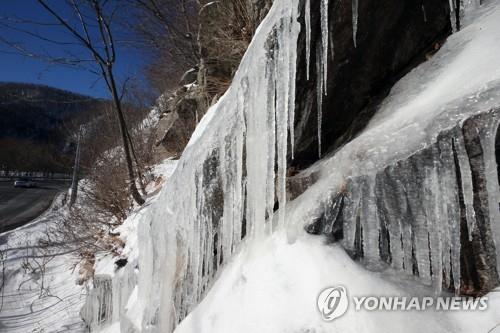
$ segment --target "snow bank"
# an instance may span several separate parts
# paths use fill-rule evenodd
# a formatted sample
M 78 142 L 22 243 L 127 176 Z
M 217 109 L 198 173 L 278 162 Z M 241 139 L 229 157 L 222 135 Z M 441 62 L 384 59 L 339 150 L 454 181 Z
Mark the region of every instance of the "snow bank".
M 46 230 L 60 217 L 55 210 L 60 203 L 60 196 L 55 202 L 55 207 L 33 222 L 12 231 L 0 234 L 0 250 L 3 256 L 0 266 L 3 270 L 1 280 L 2 288 L 0 294 L 0 332 L 12 333 L 41 332 L 84 332 L 85 328 L 79 315 L 79 311 L 85 300 L 84 292 L 76 283 L 78 270 L 72 271 L 77 261 L 70 253 L 59 248 L 39 246 L 39 239 L 44 238 Z
M 323 244 L 320 238 L 302 235 L 294 244 L 288 244 L 285 233 L 279 232 L 263 241 L 248 243 L 240 253 L 235 255 L 204 300 L 200 304 L 176 329 L 174 333 L 216 333 L 229 332 L 252 333 L 312 332 L 316 333 L 351 332 L 356 333 L 399 332 L 418 333 L 423 332 L 436 333 L 487 332 L 500 322 L 500 293 L 492 293 L 489 297 L 489 307 L 487 311 L 467 312 L 453 312 L 428 310 L 423 312 L 354 311 L 355 305 L 352 301 L 346 314 L 332 322 L 323 321 L 316 305 L 318 294 L 325 288 L 331 286 L 345 286 L 350 296 L 410 296 L 432 294 L 432 292 L 420 286 L 414 281 L 409 281 L 407 285 L 396 284 L 388 281 L 396 279 L 390 273 L 380 274 L 367 271 L 350 259 L 341 247 Z

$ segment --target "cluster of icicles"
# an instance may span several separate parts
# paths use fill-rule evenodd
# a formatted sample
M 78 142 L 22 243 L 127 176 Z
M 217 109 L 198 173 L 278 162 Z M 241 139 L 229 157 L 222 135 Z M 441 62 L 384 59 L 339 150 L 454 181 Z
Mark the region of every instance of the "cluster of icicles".
M 140 251 L 139 261 L 138 302 L 143 306 L 141 319 L 144 332 L 169 332 L 197 305 L 213 281 L 221 265 L 236 251 L 243 237 L 257 238 L 270 233 L 277 227 L 285 225 L 286 185 L 287 160 L 289 142 L 293 158 L 295 93 L 297 54 L 297 43 L 301 28 L 299 22 L 299 0 L 276 0 L 271 10 L 258 29 L 226 94 L 208 111 L 179 162 L 176 171 L 169 179 L 156 205 L 148 211 L 139 225 Z M 328 56 L 333 57 L 334 47 L 329 30 L 328 0 L 321 0 L 321 43 L 316 43 L 318 49 L 316 62 L 318 93 L 318 127 L 319 153 L 321 156 L 321 142 L 322 96 L 326 93 Z M 311 33 L 311 13 L 310 0 L 306 0 L 304 11 L 308 72 L 309 77 Z M 358 0 L 353 0 L 353 43 L 357 45 Z M 278 213 L 274 214 L 277 201 L 279 205 Z
M 327 94 L 328 64 L 329 51 L 333 60 L 334 54 L 333 34 L 329 34 L 329 0 L 321 0 L 320 8 L 321 22 L 321 43 L 317 43 L 316 58 L 317 84 L 316 88 L 317 98 L 317 124 L 318 154 L 320 158 L 322 155 L 322 136 L 321 132 L 322 126 L 322 110 L 323 96 Z M 310 73 L 311 53 L 311 0 L 306 0 L 304 10 L 306 29 L 306 48 L 307 70 L 307 79 L 309 80 Z M 352 0 L 352 22 L 353 42 L 355 47 L 357 47 L 358 15 L 358 0 Z

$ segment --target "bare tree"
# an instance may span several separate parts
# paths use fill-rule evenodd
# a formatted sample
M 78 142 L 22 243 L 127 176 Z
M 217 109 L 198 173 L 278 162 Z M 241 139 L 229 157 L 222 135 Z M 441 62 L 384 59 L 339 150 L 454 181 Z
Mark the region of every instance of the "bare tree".
M 70 66 L 91 71 L 103 79 L 111 96 L 115 112 L 117 117 L 129 181 L 129 191 L 133 198 L 140 206 L 145 202 L 137 188 L 136 181 L 142 181 L 136 178 L 136 172 L 134 166 L 132 144 L 125 119 L 122 100 L 124 94 L 125 84 L 120 91 L 115 76 L 115 66 L 117 58 L 117 50 L 112 25 L 116 17 L 119 6 L 119 2 L 103 0 L 67 0 L 66 4 L 72 9 L 72 13 L 64 15 L 64 11 L 55 9 L 45 0 L 36 0 L 56 22 L 36 22 L 29 20 L 16 18 L 4 19 L 2 25 L 23 33 L 49 44 L 61 47 L 64 52 L 64 56 L 54 56 L 44 51 L 37 52 L 31 50 L 0 36 L 0 42 L 7 44 L 24 55 L 44 60 L 52 64 Z M 36 29 L 27 30 L 19 27 L 20 23 L 43 26 L 61 29 L 68 34 L 69 40 L 61 41 L 38 33 Z M 75 54 L 75 45 L 86 51 L 88 58 L 81 54 Z M 78 24 L 71 24 L 72 19 Z
M 128 29 L 136 33 L 138 46 L 146 50 L 151 57 L 151 62 L 146 68 L 146 75 L 153 86 L 159 94 L 163 93 L 168 89 L 176 87 L 181 76 L 188 70 L 198 65 L 200 60 L 200 52 L 198 44 L 198 24 L 200 0 L 124 0 L 134 14 L 135 20 L 128 22 Z

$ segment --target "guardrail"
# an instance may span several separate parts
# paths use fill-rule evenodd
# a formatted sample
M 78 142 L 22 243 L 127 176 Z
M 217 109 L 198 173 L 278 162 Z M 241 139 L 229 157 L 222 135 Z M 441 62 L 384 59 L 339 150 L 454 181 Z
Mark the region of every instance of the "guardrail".
M 70 181 L 71 179 L 71 174 L 60 173 L 38 172 L 33 172 L 11 171 L 0 171 L 0 181 L 11 181 L 21 177 L 28 177 L 35 180 L 53 180 Z

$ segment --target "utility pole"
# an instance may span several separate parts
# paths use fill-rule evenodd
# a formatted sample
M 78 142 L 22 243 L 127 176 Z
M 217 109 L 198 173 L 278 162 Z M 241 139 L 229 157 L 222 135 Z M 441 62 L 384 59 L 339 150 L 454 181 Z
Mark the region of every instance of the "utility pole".
M 70 197 L 69 206 L 71 208 L 75 202 L 77 197 L 78 185 L 78 181 L 79 181 L 78 177 L 80 166 L 81 139 L 83 130 L 83 125 L 81 125 L 78 134 L 77 142 L 77 146 L 75 156 L 75 161 L 73 171 L 72 181 L 71 188 L 71 193 Z

